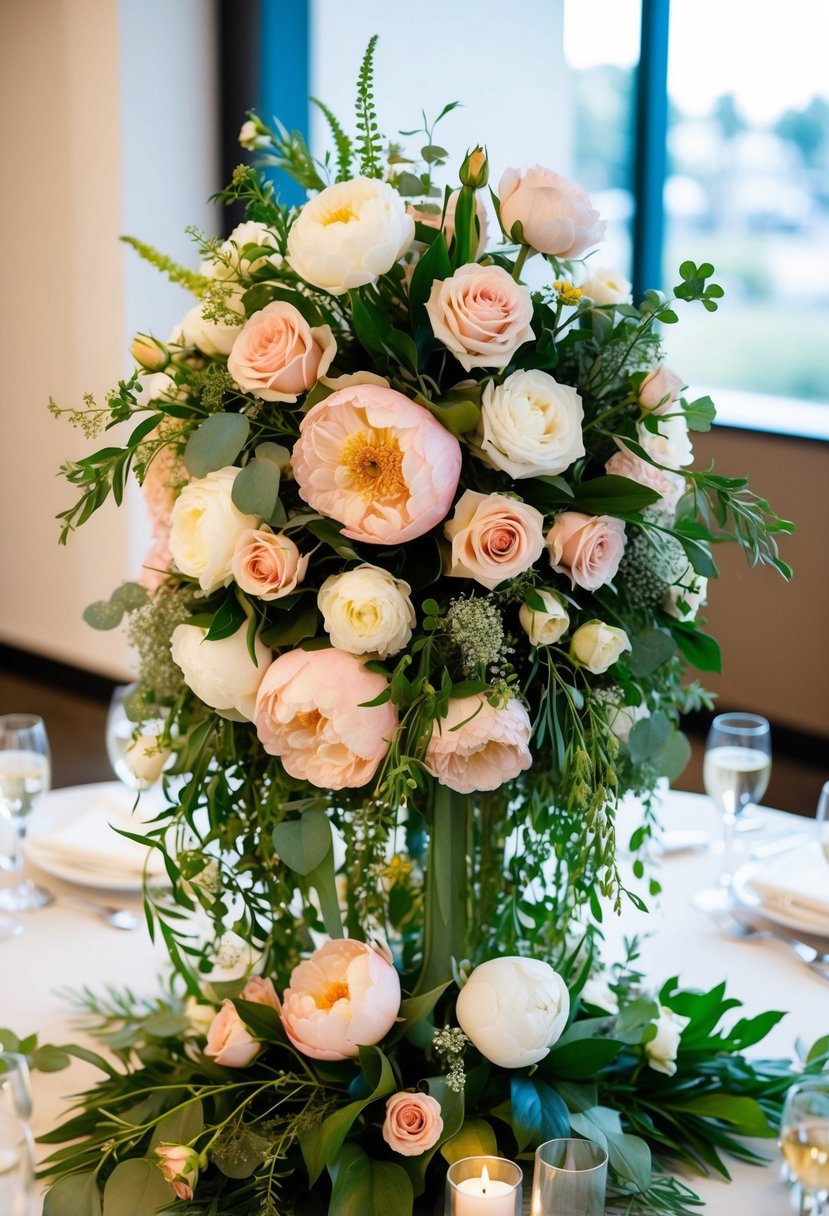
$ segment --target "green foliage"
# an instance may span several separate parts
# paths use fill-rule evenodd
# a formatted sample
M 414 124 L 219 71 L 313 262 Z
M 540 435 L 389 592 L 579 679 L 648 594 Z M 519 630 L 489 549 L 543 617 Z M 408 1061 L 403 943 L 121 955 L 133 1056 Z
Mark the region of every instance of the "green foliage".
M 352 161 L 354 153 L 352 142 L 329 107 L 317 98 L 311 97 L 311 102 L 316 105 L 325 117 L 335 143 L 337 154 L 337 172 L 336 181 L 348 180 L 352 175 Z
M 176 262 L 167 255 L 160 252 L 151 246 L 132 236 L 121 236 L 121 240 L 137 252 L 139 256 L 167 276 L 170 281 L 186 288 L 198 297 L 203 296 L 210 285 L 210 280 L 199 274 Z
M 191 477 L 203 478 L 212 472 L 233 464 L 244 446 L 250 432 L 250 422 L 243 414 L 219 413 L 210 416 L 191 434 L 184 451 L 184 462 Z
M 119 626 L 125 613 L 129 614 L 144 606 L 149 598 L 145 588 L 139 584 L 131 582 L 125 582 L 115 589 L 108 601 L 97 601 L 91 604 L 84 610 L 83 618 L 88 625 L 99 630 L 110 630 Z
M 382 151 L 382 138 L 380 134 L 374 100 L 374 56 L 378 39 L 378 35 L 373 35 L 370 39 L 363 58 L 357 82 L 356 121 L 357 136 L 356 141 L 356 153 L 359 158 L 359 173 L 367 177 L 381 178 L 383 174 L 381 161 Z

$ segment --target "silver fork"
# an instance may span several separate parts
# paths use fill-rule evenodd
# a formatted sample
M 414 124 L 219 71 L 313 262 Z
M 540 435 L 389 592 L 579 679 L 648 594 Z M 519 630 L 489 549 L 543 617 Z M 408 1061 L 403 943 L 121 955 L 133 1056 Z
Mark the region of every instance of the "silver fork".
M 816 975 L 829 982 L 829 955 L 816 947 L 759 918 L 751 918 L 727 911 L 713 913 L 713 918 L 721 932 L 734 940 L 742 940 L 746 941 L 768 939 L 781 941 Z

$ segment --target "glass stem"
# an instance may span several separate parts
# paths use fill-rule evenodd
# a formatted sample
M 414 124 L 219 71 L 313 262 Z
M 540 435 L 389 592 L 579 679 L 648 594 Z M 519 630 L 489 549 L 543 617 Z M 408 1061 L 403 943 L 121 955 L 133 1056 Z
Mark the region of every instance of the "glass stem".
M 23 846 L 27 831 L 27 821 L 25 816 L 16 816 L 13 821 L 14 829 L 14 853 L 11 859 L 10 871 L 17 876 L 22 876 L 23 864 Z
M 730 893 L 733 883 L 736 824 L 737 818 L 735 811 L 727 809 L 723 818 L 723 852 L 720 879 L 720 886 L 725 892 Z

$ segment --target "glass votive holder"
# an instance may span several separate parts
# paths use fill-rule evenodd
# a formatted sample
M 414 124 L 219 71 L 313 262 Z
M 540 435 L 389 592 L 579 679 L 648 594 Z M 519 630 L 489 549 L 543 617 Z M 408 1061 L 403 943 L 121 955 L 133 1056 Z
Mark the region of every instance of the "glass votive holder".
M 0 1117 L 8 1117 L 28 1120 L 32 1112 L 32 1099 L 30 1078 L 27 1057 L 20 1053 L 0 1051 Z
M 543 1143 L 536 1151 L 532 1191 L 531 1216 L 604 1216 L 608 1155 L 604 1148 L 591 1140 L 574 1138 L 560 1138 Z
M 475 1156 L 461 1159 L 451 1164 L 447 1173 L 444 1216 L 522 1216 L 522 1188 L 523 1172 L 515 1163 L 507 1159 L 489 1156 Z

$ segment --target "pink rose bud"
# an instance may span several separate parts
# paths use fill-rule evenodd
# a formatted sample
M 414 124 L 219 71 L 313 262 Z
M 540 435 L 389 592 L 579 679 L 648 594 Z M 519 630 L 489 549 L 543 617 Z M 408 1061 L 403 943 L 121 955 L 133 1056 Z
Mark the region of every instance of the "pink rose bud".
M 673 402 L 679 399 L 685 382 L 675 373 L 663 364 L 651 370 L 639 386 L 638 399 L 641 406 L 645 409 L 651 411 L 663 412 L 669 408 Z
M 137 363 L 146 370 L 152 372 L 159 372 L 164 370 L 170 362 L 170 355 L 166 346 L 158 340 L 148 335 L 139 334 L 134 339 L 130 347 L 130 353 Z
M 207 1041 L 204 1054 L 220 1065 L 233 1068 L 242 1068 L 250 1065 L 258 1052 L 260 1044 L 253 1038 L 241 1019 L 231 1000 L 224 1000 L 220 1009 L 213 1020 L 208 1030 Z
M 396 1152 L 404 1156 L 418 1156 L 433 1147 L 439 1140 L 444 1126 L 439 1102 L 429 1095 L 422 1093 L 398 1092 L 388 1099 L 385 1119 L 382 1131 L 384 1140 Z
M 460 180 L 464 186 L 479 189 L 487 185 L 489 177 L 489 170 L 486 151 L 478 145 L 473 151 L 467 154 L 460 169 Z
M 177 1198 L 183 1200 L 192 1200 L 199 1173 L 199 1155 L 194 1149 L 185 1145 L 171 1145 L 161 1144 L 154 1149 L 160 1159 L 158 1163 L 165 1181 L 169 1182 Z
M 241 999 L 254 1003 L 269 1006 L 278 1012 L 281 1012 L 281 1004 L 271 979 L 257 976 L 253 976 L 247 982 L 240 995 Z

